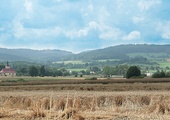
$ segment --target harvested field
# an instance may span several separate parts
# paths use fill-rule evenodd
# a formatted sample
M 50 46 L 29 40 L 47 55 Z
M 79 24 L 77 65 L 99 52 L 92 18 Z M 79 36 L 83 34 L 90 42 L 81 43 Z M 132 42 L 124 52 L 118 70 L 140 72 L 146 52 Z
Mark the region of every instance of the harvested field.
M 63 91 L 57 92 L 49 91 L 25 92 L 0 92 L 0 104 L 1 108 L 0 111 L 0 119 L 9 119 L 24 120 L 26 119 L 31 120 L 35 119 L 54 120 L 62 120 L 66 119 L 81 120 L 136 120 L 144 120 L 149 119 L 156 120 L 154 119 L 161 120 L 159 119 L 165 120 L 170 118 L 170 94 L 166 92 L 147 92 L 143 91 L 137 92 L 89 92 Z
M 149 79 L 139 80 L 136 82 L 122 82 L 126 80 L 125 79 L 120 82 L 116 82 L 120 80 L 107 80 L 106 79 L 106 83 L 100 82 L 105 80 L 98 80 L 90 84 L 89 81 L 86 83 L 81 83 L 86 80 L 64 80 L 65 84 L 63 81 L 57 82 L 60 80 L 54 81 L 43 80 L 42 83 L 39 81 L 28 81 L 26 84 L 21 82 L 0 82 L 0 120 L 64 120 L 126 120 L 170 120 L 170 96 L 169 92 L 170 88 L 170 84 L 169 79 L 153 79 L 152 82 L 144 82 Z M 31 83 L 36 83 L 35 85 Z

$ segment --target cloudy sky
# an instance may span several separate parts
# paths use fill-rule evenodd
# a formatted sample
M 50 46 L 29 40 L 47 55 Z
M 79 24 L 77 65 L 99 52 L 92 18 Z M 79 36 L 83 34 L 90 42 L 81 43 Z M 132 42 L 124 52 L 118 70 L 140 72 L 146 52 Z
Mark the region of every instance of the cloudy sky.
M 79 52 L 98 48 L 102 48 L 115 45 L 124 44 L 142 44 L 146 43 L 151 44 L 170 44 L 170 0 L 0 0 L 0 47 L 13 48 L 20 48 L 43 49 L 59 49 L 66 50 L 74 52 Z

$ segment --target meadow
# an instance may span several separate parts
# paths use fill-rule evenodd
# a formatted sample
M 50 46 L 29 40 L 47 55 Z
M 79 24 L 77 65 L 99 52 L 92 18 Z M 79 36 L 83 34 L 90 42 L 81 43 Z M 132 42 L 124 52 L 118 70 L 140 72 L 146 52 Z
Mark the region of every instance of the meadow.
M 9 81 L 3 82 L 4 78 L 1 78 L 0 87 L 0 119 L 5 120 L 166 120 L 170 119 L 170 96 L 169 92 L 170 88 L 170 79 L 153 79 L 149 78 L 145 79 L 110 79 L 106 79 L 92 80 L 90 81 L 78 78 L 77 79 L 69 78 L 64 79 L 47 77 L 43 78 L 21 78 L 27 81 L 17 81 L 20 77 L 15 77 L 13 82 Z

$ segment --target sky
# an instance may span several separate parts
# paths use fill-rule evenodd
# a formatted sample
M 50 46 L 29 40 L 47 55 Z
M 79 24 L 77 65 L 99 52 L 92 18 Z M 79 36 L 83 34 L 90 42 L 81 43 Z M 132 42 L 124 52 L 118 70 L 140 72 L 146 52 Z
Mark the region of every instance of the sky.
M 76 53 L 78 53 L 83 51 L 96 49 L 123 44 L 170 44 L 170 0 L 0 0 L 0 47 L 7 48 L 19 48 L 42 49 L 57 49 L 70 51 Z

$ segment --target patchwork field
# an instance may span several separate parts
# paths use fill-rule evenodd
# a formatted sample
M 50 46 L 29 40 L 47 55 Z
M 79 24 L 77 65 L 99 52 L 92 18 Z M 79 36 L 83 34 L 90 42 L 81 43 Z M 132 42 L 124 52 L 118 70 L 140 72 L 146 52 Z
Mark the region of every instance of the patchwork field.
M 2 83 L 0 85 L 0 119 L 5 120 L 70 120 L 133 120 L 170 120 L 170 96 L 169 92 L 170 88 L 170 82 L 166 81 L 152 82 L 151 83 L 143 82 L 134 82 L 130 83 L 126 82 L 125 83 L 121 82 L 120 83 L 116 82 L 107 82 L 107 84 L 100 82 L 94 84 L 88 83 L 81 83 L 73 82 L 71 84 L 67 81 L 70 84 L 62 83 L 52 83 L 45 81 L 46 84 L 35 84 L 37 85 L 29 84 L 22 85 L 24 84 L 14 82 L 14 84 L 11 83 L 10 85 Z

